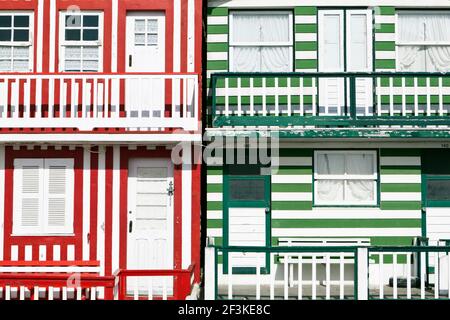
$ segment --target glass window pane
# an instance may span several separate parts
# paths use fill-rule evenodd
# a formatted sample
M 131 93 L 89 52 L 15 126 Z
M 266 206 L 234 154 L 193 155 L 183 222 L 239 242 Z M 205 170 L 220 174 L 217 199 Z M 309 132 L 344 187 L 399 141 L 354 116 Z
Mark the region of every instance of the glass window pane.
M 237 72 L 261 72 L 261 51 L 259 47 L 234 47 L 233 52 L 232 71 Z
M 292 51 L 292 47 L 262 47 L 261 50 L 261 72 L 288 72 L 292 71 L 290 65 L 290 52 Z
M 145 31 L 145 20 L 141 19 L 136 19 L 135 22 L 135 32 L 140 33 L 146 32 Z
M 81 31 L 78 29 L 74 29 L 76 30 L 66 30 L 65 33 L 65 40 L 70 41 L 80 41 L 81 39 Z
M 96 60 L 84 60 L 83 63 L 83 71 L 91 71 L 93 72 L 98 71 L 98 61 Z
M 81 16 L 79 15 L 70 15 L 66 17 L 66 26 L 71 27 L 80 27 L 81 25 Z
M 158 31 L 158 25 L 157 20 L 153 19 L 149 19 L 147 22 L 147 32 L 152 33 L 157 33 Z
M 317 155 L 317 168 L 316 172 L 321 175 L 343 175 L 345 172 L 345 154 L 332 154 L 334 153 L 326 154 L 322 153 Z
M 373 154 L 348 154 L 346 157 L 346 170 L 347 174 L 356 175 L 370 175 L 374 174 L 373 161 Z
M 0 18 L 0 27 L 11 27 L 12 25 L 12 17 L 10 16 L 1 15 Z
M 14 27 L 29 27 L 29 16 L 25 15 L 26 16 L 14 16 Z
M 27 30 L 14 30 L 14 41 L 29 41 L 29 31 Z
M 138 45 L 145 45 L 145 34 L 135 34 L 135 44 Z
M 260 16 L 252 14 L 234 14 L 233 17 L 233 22 L 232 29 L 233 31 L 231 40 L 234 42 L 261 42 L 260 20 Z
M 68 59 L 80 59 L 81 57 L 81 47 L 77 46 L 67 46 L 65 49 L 65 58 Z
M 86 27 L 98 27 L 99 25 L 99 17 L 96 15 L 85 15 L 83 18 L 83 26 Z
M 11 57 L 12 51 L 12 47 L 10 46 L 0 46 L 0 59 L 10 59 Z
M 11 60 L 0 60 L 0 71 L 11 71 Z
M 329 203 L 333 203 L 344 200 L 344 180 L 317 180 L 315 186 L 317 188 L 316 197 L 316 201 L 322 204 Z
M 98 40 L 98 30 L 83 30 L 83 40 L 86 41 L 94 41 Z
M 24 71 L 28 71 L 29 67 L 29 61 L 27 60 L 14 60 L 13 63 L 13 71 L 19 72 Z
M 15 59 L 19 58 L 24 59 L 24 58 L 28 59 L 29 53 L 29 47 L 14 47 L 13 50 L 13 55 Z
M 291 28 L 289 21 L 289 14 L 265 14 L 261 16 L 260 22 L 261 34 L 261 42 L 286 42 L 290 41 L 289 35 Z
M 99 48 L 97 47 L 84 47 L 83 50 L 83 59 L 86 60 L 98 60 L 99 56 Z
M 231 179 L 229 182 L 229 200 L 250 201 L 265 201 L 265 181 L 262 179 Z
M 357 204 L 361 202 L 365 203 L 373 201 L 375 199 L 374 180 L 348 180 L 346 184 L 345 198 L 346 201 Z
M 81 61 L 79 60 L 66 60 L 65 63 L 65 71 L 81 71 Z
M 427 183 L 427 200 L 442 201 L 450 201 L 450 179 L 448 180 L 428 180 Z
M 150 45 L 157 45 L 158 43 L 158 35 L 154 34 L 148 34 L 147 37 L 147 44 Z
M 11 30 L 0 30 L 0 41 L 11 41 L 11 34 L 12 34 Z

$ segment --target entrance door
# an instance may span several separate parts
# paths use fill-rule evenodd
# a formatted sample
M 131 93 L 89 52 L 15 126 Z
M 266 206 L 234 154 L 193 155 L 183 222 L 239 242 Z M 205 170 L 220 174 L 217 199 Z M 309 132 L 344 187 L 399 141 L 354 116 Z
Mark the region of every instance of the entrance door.
M 372 72 L 372 15 L 370 10 L 320 10 L 319 15 L 319 72 Z M 340 78 L 319 78 L 319 115 L 349 115 L 350 84 L 348 79 Z M 356 78 L 356 107 L 357 115 L 371 115 L 373 110 L 372 78 Z
M 165 72 L 165 15 L 161 12 L 128 12 L 126 22 L 126 72 Z M 161 78 L 153 77 L 150 79 L 143 79 L 140 75 L 141 79 L 130 79 L 126 81 L 126 105 L 131 117 L 164 117 L 164 80 Z
M 127 252 L 127 268 L 143 270 L 158 269 L 173 269 L 174 246 L 173 241 L 173 196 L 171 191 L 173 187 L 173 166 L 169 159 L 132 159 L 129 164 L 128 191 L 128 229 Z M 127 283 L 127 290 L 133 292 L 137 286 L 140 292 L 148 292 L 149 286 L 153 287 L 153 293 L 158 294 L 166 288 L 168 294 L 172 293 L 173 283 L 172 279 L 164 278 L 149 279 L 149 277 L 136 278 L 130 277 Z
M 270 245 L 270 176 L 257 173 L 252 174 L 252 171 L 259 171 L 261 168 L 252 169 L 247 166 L 241 170 L 234 168 L 228 170 L 228 174 L 224 177 L 224 181 L 226 190 L 224 198 L 225 204 L 225 223 L 228 229 L 224 238 L 225 247 L 230 246 L 236 246 L 265 247 Z M 228 270 L 230 262 L 234 272 L 244 270 L 252 272 L 256 271 L 258 265 L 263 271 L 267 270 L 268 261 L 268 255 L 252 253 L 230 253 L 225 259 L 224 267 Z

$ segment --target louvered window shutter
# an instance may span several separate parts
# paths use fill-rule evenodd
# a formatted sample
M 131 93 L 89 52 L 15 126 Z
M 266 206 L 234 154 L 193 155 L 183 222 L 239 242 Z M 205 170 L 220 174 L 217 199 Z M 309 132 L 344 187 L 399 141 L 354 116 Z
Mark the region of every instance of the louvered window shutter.
M 74 167 L 73 159 L 44 159 L 45 171 L 44 178 L 45 202 L 44 225 L 47 233 L 73 233 L 73 211 L 74 203 L 73 196 L 74 180 L 73 165 Z
M 13 234 L 32 234 L 41 231 L 41 220 L 43 209 L 43 159 L 16 159 L 14 163 L 14 187 L 13 216 Z

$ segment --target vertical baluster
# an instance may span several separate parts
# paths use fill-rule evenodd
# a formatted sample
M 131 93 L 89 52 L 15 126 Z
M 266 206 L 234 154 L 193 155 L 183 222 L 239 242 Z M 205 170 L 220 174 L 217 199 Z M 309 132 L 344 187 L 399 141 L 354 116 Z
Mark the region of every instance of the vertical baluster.
M 275 255 L 271 253 L 270 256 L 270 263 L 271 267 L 270 272 L 270 300 L 274 300 L 275 296 L 275 277 L 276 273 L 275 266 Z
M 275 79 L 275 84 L 274 82 L 275 88 L 275 97 L 274 95 L 275 103 L 275 111 L 274 111 L 276 116 L 278 116 L 280 115 L 279 104 L 279 92 L 278 94 L 279 86 L 279 79 L 277 76 Z
M 381 77 L 377 77 L 377 85 L 376 89 L 377 101 L 377 115 L 380 116 L 381 116 L 382 110 L 381 91 L 382 90 L 381 83 Z
M 0 82 L 0 102 L 1 112 L 0 117 L 3 118 L 7 118 L 8 116 L 8 81 L 6 78 L 2 81 L 4 82 Z
M 414 115 L 417 116 L 419 112 L 418 105 L 418 78 L 416 77 L 415 76 L 413 81 L 414 83 Z
M 396 299 L 397 299 L 398 295 L 398 293 L 397 286 L 398 288 L 397 281 L 397 267 L 398 255 L 397 253 L 393 253 L 393 298 Z
M 31 105 L 30 101 L 31 99 L 31 82 L 29 78 L 28 77 L 25 81 L 24 86 L 24 108 L 23 117 L 27 119 L 31 117 L 31 109 L 30 111 Z
M 299 93 L 300 111 L 299 109 L 300 116 L 304 116 L 304 98 L 305 94 L 304 93 L 304 78 L 302 77 L 299 78 L 299 86 L 300 84 Z M 313 90 L 314 90 L 314 88 L 310 88 Z M 314 106 L 313 104 L 313 108 L 314 110 Z
M 19 93 L 20 83 L 20 79 L 17 79 L 11 83 L 11 111 L 13 115 L 13 118 L 19 118 Z
M 439 77 L 438 80 L 438 97 L 439 103 L 439 116 L 442 116 L 443 114 L 443 101 L 442 84 L 442 77 Z
M 260 283 L 261 285 L 260 268 L 261 268 L 263 264 L 261 264 L 261 256 L 257 255 L 256 258 L 256 300 L 260 300 L 260 290 L 261 288 Z
M 153 279 L 152 277 L 148 277 L 148 300 L 153 300 Z
M 232 277 L 233 259 L 233 254 L 231 253 L 229 253 L 228 274 L 228 299 L 231 300 L 233 296 L 233 281 Z
M 77 94 L 78 94 L 77 90 L 76 89 L 76 82 L 74 78 L 71 78 L 70 81 L 71 95 L 70 110 L 71 118 L 75 118 L 76 116 L 76 101 L 78 98 Z
M 402 88 L 401 87 L 402 92 L 402 116 L 406 116 L 407 113 L 406 108 L 406 79 L 407 78 L 403 77 L 401 79 L 402 84 L 401 82 Z
M 380 252 L 379 255 L 379 298 L 382 299 L 384 298 L 384 269 L 383 271 L 384 263 L 383 265 L 384 259 L 384 254 Z
M 86 103 L 88 94 L 87 93 L 87 82 L 85 77 L 83 77 L 82 80 L 82 87 L 81 106 L 81 117 L 83 118 L 87 118 L 87 107 Z
M 255 114 L 254 97 L 254 77 L 250 78 L 250 89 L 249 87 L 250 93 L 250 116 L 254 116 Z
M 237 78 L 237 89 L 236 87 L 237 93 L 237 115 L 240 116 L 242 115 L 242 103 L 241 98 L 242 100 L 241 91 L 242 90 L 241 77 Z
M 316 254 L 313 254 L 312 257 L 312 299 L 315 300 L 316 298 Z
M 302 263 L 303 263 L 302 259 L 302 255 L 299 254 L 298 259 L 298 299 L 301 300 L 302 300 L 303 284 L 302 277 Z
M 288 254 L 284 254 L 284 277 L 283 281 L 284 295 L 284 299 L 287 300 L 288 298 L 288 273 L 289 275 L 288 268 L 289 263 L 288 260 Z
M 98 89 L 97 90 L 97 96 L 98 94 L 97 103 L 98 107 L 97 116 L 99 118 L 103 118 L 104 110 L 104 87 L 103 83 L 99 82 L 97 84 Z
M 421 299 L 425 299 L 425 281 L 426 269 L 425 271 L 426 263 L 425 252 L 420 252 L 420 260 L 419 258 L 420 264 L 420 287 Z
M 95 78 L 93 80 L 93 91 L 92 89 L 93 95 L 93 118 L 97 118 L 98 116 L 98 80 L 99 79 Z
M 81 300 L 82 298 L 82 289 L 81 287 L 77 287 L 76 290 L 76 300 Z
M 343 253 L 340 254 L 340 258 L 339 265 L 340 263 L 339 270 L 339 274 L 340 272 L 339 279 L 340 288 L 339 290 L 340 294 L 340 298 L 341 300 L 344 299 L 344 290 L 345 272 L 345 267 L 344 260 L 345 254 Z
M 316 84 L 316 78 L 312 78 L 312 88 L 314 89 L 312 95 L 312 114 L 314 117 L 317 113 L 317 106 L 316 104 L 318 91 L 318 87 Z
M 431 91 L 430 77 L 427 77 L 426 80 L 426 115 L 429 116 L 431 115 L 431 94 L 430 89 Z
M 92 287 L 90 290 L 90 296 L 91 300 L 96 300 L 97 297 L 96 292 L 97 294 L 97 289 L 96 287 Z
M 434 291 L 435 296 L 435 299 L 439 299 L 439 271 L 440 273 L 439 264 L 439 252 L 435 252 L 434 255 L 435 264 L 434 271 L 434 276 L 435 288 L 434 286 L 435 292 Z
M 66 83 L 64 78 L 61 78 L 59 82 L 60 86 L 59 87 L 59 110 L 59 118 L 63 118 L 65 115 L 66 97 Z
M 35 84 L 36 84 L 35 103 L 35 117 L 37 118 L 41 118 L 42 112 L 42 78 L 36 78 Z
M 330 255 L 328 252 L 326 255 L 326 300 L 329 300 L 330 298 L 331 283 L 330 266 Z
M 225 78 L 224 81 L 224 89 L 225 97 L 224 114 L 225 116 L 229 116 L 230 115 L 229 104 L 229 78 Z
M 390 77 L 389 80 L 389 112 L 390 116 L 393 116 L 394 114 L 394 101 L 393 84 L 393 77 Z
M 19 300 L 25 300 L 25 288 L 24 286 L 20 286 L 19 291 Z
M 48 118 L 52 118 L 54 117 L 55 101 L 55 80 L 52 76 L 50 79 L 49 77 L 49 89 L 48 98 L 49 102 L 48 107 Z
M 54 298 L 54 288 L 51 286 L 49 286 L 48 289 L 48 300 L 53 300 Z
M 11 287 L 9 286 L 5 286 L 5 300 L 10 300 L 11 298 Z
M 292 112 L 291 93 L 291 82 L 292 78 L 290 77 L 288 77 L 287 80 L 287 114 L 288 116 L 292 116 Z
M 62 300 L 67 300 L 67 287 L 63 287 L 62 290 Z
M 139 277 L 134 277 L 134 287 L 133 296 L 134 300 L 139 300 Z
M 262 112 L 263 116 L 267 116 L 267 104 L 266 97 L 267 92 L 266 89 L 266 77 L 263 77 L 262 80 L 262 86 L 261 90 L 262 94 Z
M 187 78 L 184 78 L 183 83 L 183 118 L 187 118 L 187 114 L 188 96 L 188 89 L 187 91 L 188 85 Z
M 168 299 L 167 284 L 167 277 L 163 277 L 163 300 L 167 300 Z
M 104 111 L 103 118 L 109 118 L 109 80 L 110 82 L 109 78 L 105 78 L 104 83 Z
M 171 109 L 171 113 L 173 118 L 177 117 L 179 116 L 176 111 L 176 107 L 179 102 L 180 84 L 180 80 L 178 76 L 176 77 L 178 78 L 172 78 L 171 82 L 172 90 Z
M 33 299 L 35 300 L 39 300 L 39 287 L 37 286 L 35 286 L 34 289 Z
M 411 262 L 411 253 L 408 252 L 407 255 L 406 266 L 407 264 L 407 299 L 411 299 Z

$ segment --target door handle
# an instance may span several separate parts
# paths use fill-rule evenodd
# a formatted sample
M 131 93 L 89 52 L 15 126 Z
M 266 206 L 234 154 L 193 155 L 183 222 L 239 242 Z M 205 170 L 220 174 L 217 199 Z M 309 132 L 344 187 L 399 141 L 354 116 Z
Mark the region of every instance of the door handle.
M 265 208 L 265 212 L 266 214 L 270 213 L 270 208 L 268 207 Z
M 129 223 L 129 233 L 132 233 L 133 226 L 133 222 L 131 220 Z
M 132 67 L 132 56 L 130 53 L 129 58 L 129 67 Z

